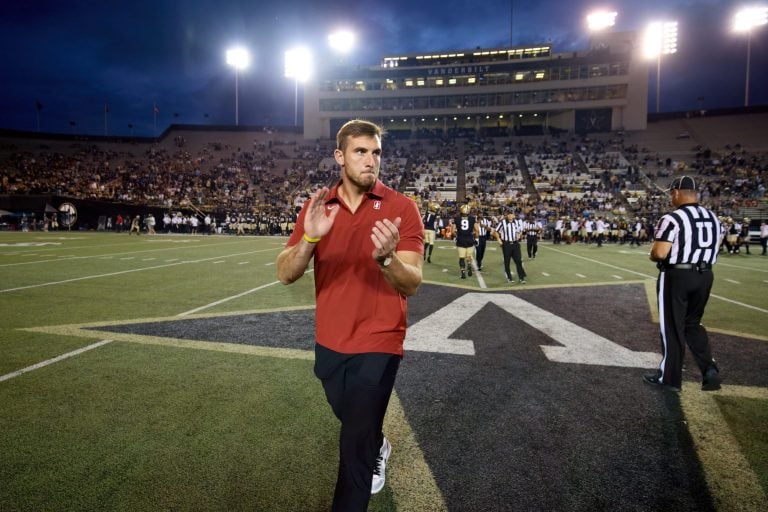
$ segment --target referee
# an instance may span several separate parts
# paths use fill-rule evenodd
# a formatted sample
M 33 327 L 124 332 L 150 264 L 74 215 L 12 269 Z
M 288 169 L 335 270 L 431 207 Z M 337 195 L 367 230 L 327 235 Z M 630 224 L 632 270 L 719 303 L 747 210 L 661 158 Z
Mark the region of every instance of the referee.
M 531 219 L 523 223 L 523 227 L 526 235 L 526 244 L 527 254 L 529 259 L 535 259 L 538 249 L 538 241 L 539 235 L 542 230 L 540 224 L 535 218 L 531 217 Z
M 721 383 L 718 367 L 712 357 L 707 333 L 701 321 L 713 283 L 712 267 L 717 258 L 721 226 L 719 221 L 714 213 L 698 204 L 696 183 L 692 177 L 684 176 L 674 180 L 670 189 L 672 205 L 677 209 L 661 218 L 656 228 L 649 258 L 656 262 L 660 271 L 657 282 L 657 289 L 662 359 L 657 373 L 643 376 L 646 383 L 665 386 L 677 391 L 681 390 L 683 355 L 687 344 L 702 374 L 702 390 L 709 391 L 720 389 Z
M 520 239 L 523 233 L 523 229 L 522 224 L 516 221 L 514 213 L 508 212 L 505 219 L 498 223 L 493 233 L 494 238 L 499 242 L 502 248 L 505 274 L 508 282 L 512 282 L 512 276 L 510 266 L 510 260 L 514 259 L 520 283 L 525 284 L 525 279 L 526 275 L 523 267 L 521 254 Z
M 483 213 L 478 222 L 479 235 L 477 241 L 478 241 L 475 252 L 476 252 L 476 262 L 478 267 L 478 271 L 482 271 L 482 265 L 486 247 L 486 243 L 493 228 L 492 221 L 486 216 L 487 214 Z

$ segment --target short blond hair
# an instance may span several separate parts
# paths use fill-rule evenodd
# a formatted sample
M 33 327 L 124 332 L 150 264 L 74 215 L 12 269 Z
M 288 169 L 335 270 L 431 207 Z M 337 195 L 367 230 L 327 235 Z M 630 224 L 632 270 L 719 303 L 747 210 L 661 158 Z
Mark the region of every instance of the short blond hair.
M 355 119 L 349 121 L 342 126 L 337 133 L 336 138 L 337 148 L 343 152 L 346 148 L 348 139 L 350 137 L 356 137 L 363 136 L 384 138 L 385 130 L 378 125 L 369 121 L 360 119 Z

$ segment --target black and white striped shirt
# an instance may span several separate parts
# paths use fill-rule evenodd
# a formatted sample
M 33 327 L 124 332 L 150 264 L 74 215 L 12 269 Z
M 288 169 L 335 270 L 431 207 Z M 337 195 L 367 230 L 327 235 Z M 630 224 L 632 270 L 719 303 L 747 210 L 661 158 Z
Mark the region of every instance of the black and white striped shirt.
M 492 224 L 490 219 L 484 217 L 479 220 L 478 225 L 480 237 L 486 237 L 492 229 Z
M 697 204 L 687 204 L 674 211 L 663 216 L 657 225 L 654 237 L 655 241 L 672 242 L 672 246 L 668 258 L 667 264 L 697 264 L 702 263 L 715 264 L 717 257 L 721 232 L 721 225 L 715 214 L 709 210 Z
M 495 231 L 499 233 L 502 241 L 515 241 L 519 240 L 522 230 L 522 226 L 520 222 L 516 220 L 511 221 L 504 219 L 496 225 Z
M 526 221 L 528 222 L 524 222 L 524 229 L 527 235 L 537 235 L 539 231 L 540 227 L 538 222 L 536 221 Z

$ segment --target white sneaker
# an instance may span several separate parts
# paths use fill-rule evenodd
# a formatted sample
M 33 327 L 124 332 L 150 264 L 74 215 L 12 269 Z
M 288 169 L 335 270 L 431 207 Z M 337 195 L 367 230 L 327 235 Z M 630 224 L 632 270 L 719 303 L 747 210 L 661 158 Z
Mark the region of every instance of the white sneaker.
M 377 457 L 372 479 L 372 485 L 371 494 L 375 494 L 379 492 L 383 489 L 385 482 L 385 477 L 386 465 L 391 452 L 391 446 L 389 442 L 385 437 L 380 448 L 379 456 Z

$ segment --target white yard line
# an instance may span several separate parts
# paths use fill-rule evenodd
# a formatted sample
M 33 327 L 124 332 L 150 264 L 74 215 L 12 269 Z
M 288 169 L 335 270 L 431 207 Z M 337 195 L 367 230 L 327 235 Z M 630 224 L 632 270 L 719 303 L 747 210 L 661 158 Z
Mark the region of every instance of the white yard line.
M 725 278 L 724 281 L 734 284 L 741 284 L 741 282 L 734 280 Z
M 480 286 L 481 289 L 486 289 L 487 287 L 486 283 L 482 275 L 478 270 L 478 268 L 474 259 L 472 260 L 471 261 L 471 266 Z
M 176 316 L 187 316 L 224 303 L 234 299 L 239 298 L 252 293 L 272 286 L 281 282 L 277 281 L 274 281 L 232 296 L 227 297 L 185 312 L 180 313 Z M 314 269 L 310 269 L 305 272 L 310 274 Z
M 584 275 L 579 273 L 576 273 L 575 275 L 580 278 L 585 279 L 587 276 Z
M 166 264 L 127 270 L 103 274 L 99 274 L 64 280 L 44 283 L 0 290 L 0 293 L 36 288 L 86 280 L 144 271 L 170 267 L 190 263 L 199 263 L 218 259 L 223 256 L 218 255 L 214 257 Z M 273 251 L 276 249 L 265 249 L 261 250 L 238 253 L 226 256 L 227 258 L 263 252 Z
M 757 268 L 753 267 L 748 267 L 737 265 L 726 263 L 722 261 L 725 258 L 719 257 L 717 262 L 717 266 L 733 268 L 750 272 L 759 272 L 768 273 L 768 269 Z
M 112 340 L 103 340 L 71 352 L 66 353 L 51 359 L 46 360 L 8 374 L 0 376 L 0 382 L 14 378 L 26 373 L 49 365 L 77 355 L 82 353 L 102 346 L 112 342 Z
M 176 245 L 172 247 L 147 249 L 135 251 L 116 253 L 109 255 L 73 256 L 67 256 L 67 260 L 76 260 L 97 258 L 100 259 L 109 259 L 118 256 L 139 254 L 149 252 L 156 252 L 183 249 L 196 249 L 214 246 L 212 245 L 182 246 Z M 63 261 L 60 256 L 55 259 L 51 259 L 27 262 L 12 263 L 0 264 L 0 267 L 5 267 L 36 264 L 54 262 L 59 262 Z M 218 246 L 237 244 L 243 243 L 240 241 L 234 241 L 215 245 Z M 93 246 L 79 247 L 73 249 L 89 248 L 93 248 Z M 18 255 L 23 253 L 9 253 L 8 256 Z M 50 257 L 53 258 L 52 254 Z
M 550 277 L 550 274 L 549 274 L 545 272 L 541 272 L 542 275 L 546 277 Z
M 179 314 L 176 316 L 185 316 L 190 315 L 209 308 L 216 306 L 234 299 L 239 298 L 252 293 L 274 285 L 280 283 L 280 281 L 276 281 L 269 283 L 246 291 L 208 304 Z
M 650 279 L 656 279 L 656 276 L 653 276 L 639 272 L 609 264 L 601 261 L 573 254 L 560 250 L 556 249 L 552 247 L 544 246 L 545 250 L 551 250 L 569 256 L 612 268 L 618 270 L 638 275 Z M 763 308 L 744 303 L 723 297 L 723 296 L 712 294 L 709 296 L 711 297 L 749 309 L 768 314 L 768 310 Z M 579 274 L 577 276 L 584 277 Z

